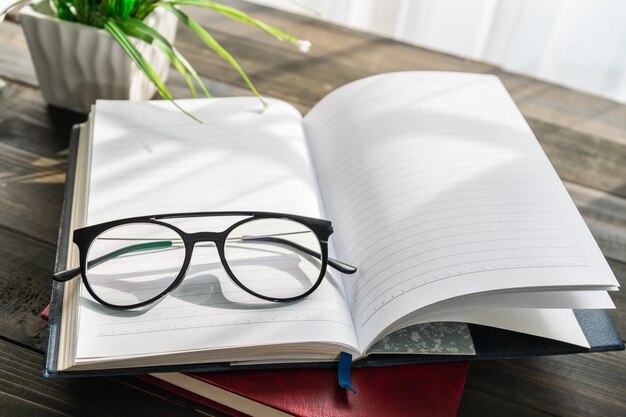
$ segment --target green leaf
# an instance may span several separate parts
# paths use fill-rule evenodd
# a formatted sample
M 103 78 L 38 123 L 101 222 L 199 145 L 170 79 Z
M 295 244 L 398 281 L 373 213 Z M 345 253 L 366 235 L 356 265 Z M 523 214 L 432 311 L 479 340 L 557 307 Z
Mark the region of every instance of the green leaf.
M 188 27 L 210 48 L 233 67 L 240 75 L 248 87 L 261 101 L 266 106 L 266 102 L 250 80 L 237 61 L 205 30 L 194 20 L 183 12 L 179 10 L 175 7 L 169 4 L 162 4 L 161 7 L 165 8 L 178 17 L 179 20 Z
M 77 21 L 84 24 L 90 24 L 89 19 L 90 15 L 89 10 L 88 0 L 73 0 L 75 11 Z
M 115 14 L 115 17 L 119 17 L 124 18 L 129 17 L 135 6 L 136 0 L 113 0 L 113 10 Z
M 119 21 L 117 23 L 126 35 L 136 38 L 154 46 L 162 52 L 174 66 L 183 76 L 187 84 L 191 91 L 193 97 L 195 98 L 196 96 L 195 86 L 192 81 L 183 65 L 176 58 L 173 53 L 160 43 L 155 41 L 152 37 L 132 27 L 126 25 Z
M 298 39 L 287 33 L 275 27 L 253 18 L 245 13 L 233 8 L 214 2 L 206 0 L 162 0 L 155 5 L 165 4 L 193 6 L 206 8 L 214 11 L 224 16 L 237 21 L 254 26 L 264 31 L 270 35 L 282 41 L 286 40 L 293 43 L 297 43 Z
M 115 0 L 102 0 L 100 4 L 99 11 L 100 16 L 104 18 L 109 17 L 112 9 L 113 4 Z
M 201 121 L 178 105 L 174 100 L 164 83 L 156 73 L 149 63 L 148 63 L 126 35 L 116 23 L 112 21 L 108 21 L 104 24 L 104 28 L 122 48 L 138 67 L 155 86 L 162 97 L 172 102 L 177 108 L 190 117 L 200 123 L 203 123 Z
M 145 20 L 148 15 L 153 12 L 156 8 L 156 0 L 141 0 L 133 16 L 134 17 L 140 20 Z
M 55 0 L 54 4 L 55 6 L 57 15 L 60 20 L 71 21 L 77 21 L 76 10 L 74 6 L 70 1 L 66 0 Z
M 196 92 L 194 82 L 195 81 L 206 96 L 211 98 L 211 95 L 195 70 L 192 66 L 176 48 L 164 37 L 154 29 L 138 19 L 128 18 L 116 22 L 125 33 L 131 36 L 137 37 L 145 42 L 153 45 L 161 51 L 181 74 L 187 83 L 192 93 L 193 97 L 196 97 Z

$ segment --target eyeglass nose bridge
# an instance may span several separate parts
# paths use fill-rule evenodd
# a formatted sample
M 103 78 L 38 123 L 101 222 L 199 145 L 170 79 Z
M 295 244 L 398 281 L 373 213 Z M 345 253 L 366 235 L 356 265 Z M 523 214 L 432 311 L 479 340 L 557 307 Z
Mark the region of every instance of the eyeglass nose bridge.
M 226 239 L 226 234 L 222 232 L 198 232 L 196 233 L 189 233 L 185 235 L 185 240 L 193 245 L 199 242 L 211 242 L 224 243 Z

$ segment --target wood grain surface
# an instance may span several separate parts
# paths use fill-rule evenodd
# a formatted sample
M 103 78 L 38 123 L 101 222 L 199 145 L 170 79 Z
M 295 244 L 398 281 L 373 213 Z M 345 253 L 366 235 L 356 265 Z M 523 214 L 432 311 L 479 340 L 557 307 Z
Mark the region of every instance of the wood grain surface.
M 45 324 L 37 316 L 49 297 L 64 182 L 69 131 L 73 123 L 84 120 L 86 116 L 48 107 L 42 99 L 22 31 L 17 21 L 0 23 L 0 75 L 8 84 L 0 93 L 0 361 L 0 416 L 101 416 L 220 415 L 214 412 L 130 378 L 102 378 L 48 381 L 41 376 Z M 302 54 L 292 45 L 278 42 L 259 34 L 255 28 L 236 24 L 206 11 L 191 12 L 239 61 L 263 94 L 286 100 L 304 112 L 332 90 L 348 82 L 376 73 L 403 70 L 437 70 L 493 73 L 502 79 L 561 177 L 621 283 L 626 283 L 626 106 L 538 80 L 506 72 L 498 68 L 317 21 L 237 1 L 226 2 L 314 44 L 309 54 Z M 473 362 L 459 409 L 459 416 L 626 416 L 626 355 L 623 351 L 597 354 L 533 358 L 519 360 Z M 214 95 L 249 95 L 238 75 L 182 27 L 177 34 L 177 46 L 203 77 Z M 626 335 L 626 297 L 623 292 L 612 295 L 618 309 L 611 314 L 622 335 Z M 174 74 L 167 84 L 178 97 L 187 97 L 184 80 Z

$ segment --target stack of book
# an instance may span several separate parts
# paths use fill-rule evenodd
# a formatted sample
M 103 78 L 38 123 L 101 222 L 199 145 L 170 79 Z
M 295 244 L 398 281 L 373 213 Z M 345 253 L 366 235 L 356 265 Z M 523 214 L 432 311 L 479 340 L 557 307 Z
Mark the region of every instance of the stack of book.
M 614 308 L 607 291 L 617 290 L 618 284 L 581 217 L 531 131 L 499 80 L 491 75 L 431 72 L 404 72 L 374 76 L 343 86 L 320 101 L 305 117 L 284 101 L 270 100 L 266 109 L 253 96 L 178 102 L 205 123 L 199 125 L 166 102 L 98 101 L 87 123 L 78 128 L 73 142 L 59 245 L 57 270 L 78 265 L 78 251 L 71 241 L 72 229 L 121 218 L 176 212 L 243 211 L 280 212 L 332 220 L 335 230 L 331 240 L 332 256 L 359 267 L 354 276 L 329 271 L 317 291 L 296 303 L 271 303 L 238 291 L 221 267 L 215 248 L 199 249 L 182 285 L 160 302 L 142 310 L 113 311 L 95 302 L 78 280 L 54 284 L 45 374 L 50 377 L 69 375 L 151 374 L 150 381 L 236 412 L 261 415 L 270 409 L 275 413 L 340 415 L 365 407 L 376 411 L 395 403 L 405 410 L 431 406 L 434 415 L 454 415 L 467 369 L 466 360 L 623 349 L 623 343 L 603 309 Z M 336 361 L 342 351 L 353 355 L 354 397 L 336 387 Z M 197 218 L 178 227 L 194 231 L 215 227 Z M 254 409 L 232 406 L 249 401 Z M 442 394 L 450 400 L 442 407 Z
M 328 416 L 336 417 L 392 415 L 398 417 L 421 416 L 444 417 L 456 415 L 469 366 L 469 361 L 455 361 L 444 363 L 416 364 L 388 367 L 364 368 L 355 369 L 351 377 L 353 386 L 358 393 L 349 392 L 337 384 L 337 370 L 332 368 L 294 368 L 194 373 L 168 373 L 136 374 L 136 378 L 231 417 Z M 42 319 L 49 320 L 50 304 L 39 314 Z M 439 330 L 444 324 L 437 324 Z

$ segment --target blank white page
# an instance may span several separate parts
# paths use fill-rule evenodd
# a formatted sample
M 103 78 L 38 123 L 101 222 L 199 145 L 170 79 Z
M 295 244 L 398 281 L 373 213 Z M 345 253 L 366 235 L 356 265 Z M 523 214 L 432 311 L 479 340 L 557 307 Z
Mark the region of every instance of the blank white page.
M 87 223 L 92 224 L 131 216 L 198 211 L 269 211 L 323 217 L 317 185 L 301 124 L 301 115 L 286 103 L 271 99 L 265 111 L 254 97 L 204 100 L 179 100 L 180 104 L 202 120 L 205 124 L 199 124 L 182 114 L 167 102 L 119 102 L 99 101 L 96 106 L 92 143 Z M 224 271 L 215 247 L 198 245 L 195 249 L 190 268 L 182 285 L 160 302 L 143 311 L 116 311 L 100 306 L 82 289 L 77 357 L 79 361 L 103 357 L 121 357 L 233 347 L 309 342 L 333 342 L 340 345 L 357 346 L 342 284 L 329 272 L 319 289 L 299 303 L 272 303 L 255 298 L 237 287 Z M 185 231 L 221 231 L 234 222 L 232 218 L 218 223 L 197 218 L 176 223 Z
M 330 94 L 311 110 L 304 120 L 327 212 L 335 223 L 337 252 L 346 261 L 359 267 L 359 273 L 348 278 L 351 307 L 361 346 L 367 346 L 387 327 L 419 308 L 462 295 L 509 289 L 543 287 L 550 289 L 605 288 L 616 286 L 617 282 L 571 200 L 533 134 L 498 78 L 490 75 L 435 72 L 405 72 L 373 76 L 347 85 Z

